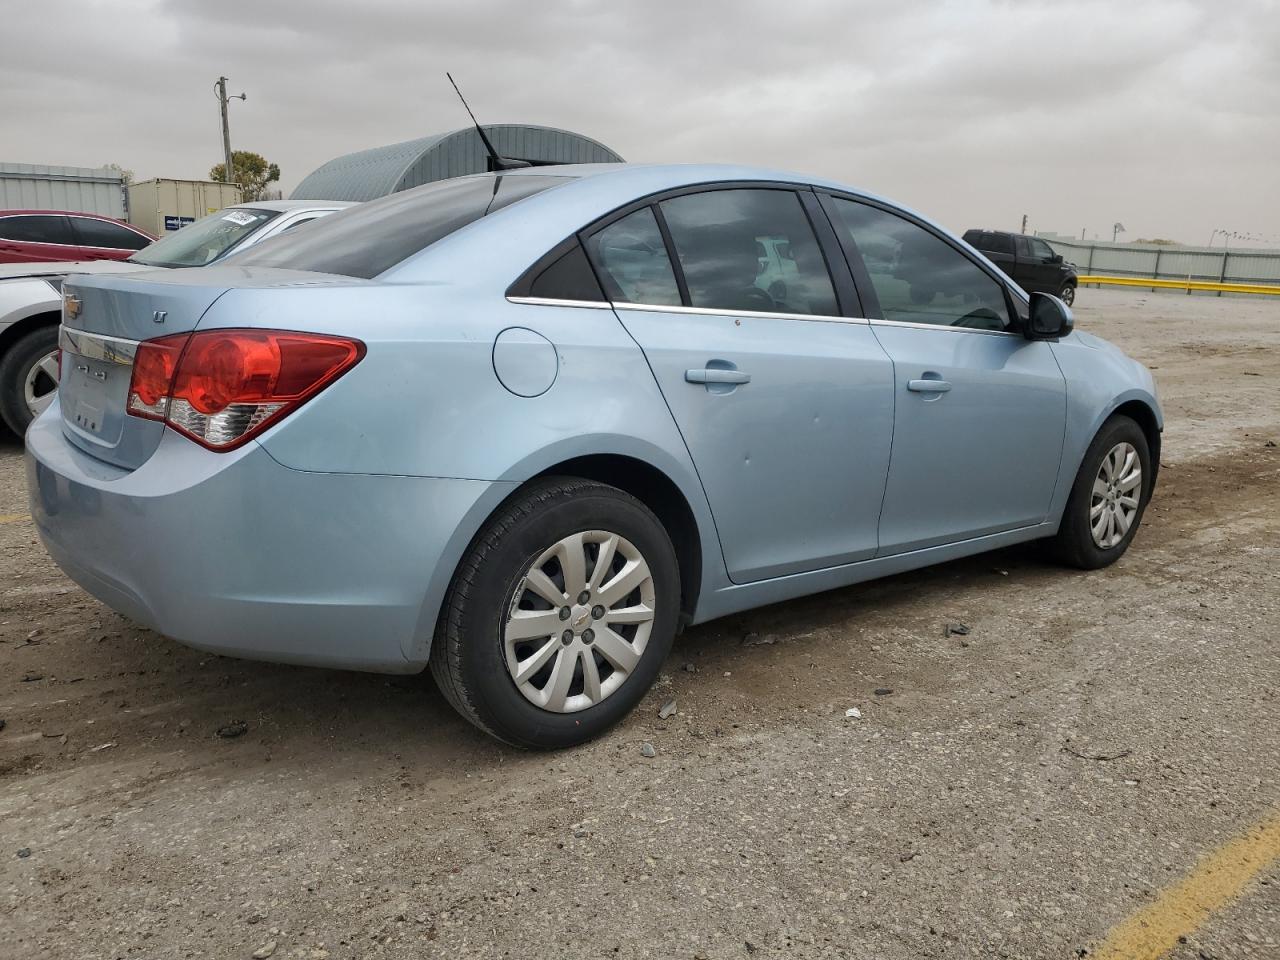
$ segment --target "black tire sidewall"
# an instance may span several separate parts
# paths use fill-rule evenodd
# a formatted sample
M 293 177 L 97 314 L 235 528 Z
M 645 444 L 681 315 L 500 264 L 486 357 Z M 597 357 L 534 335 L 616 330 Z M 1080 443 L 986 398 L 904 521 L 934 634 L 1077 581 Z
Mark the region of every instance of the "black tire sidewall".
M 22 436 L 33 418 L 27 407 L 23 393 L 25 378 L 30 367 L 46 354 L 58 347 L 58 327 L 46 326 L 28 332 L 13 343 L 0 359 L 0 417 L 17 435 Z
M 551 506 L 542 506 L 507 530 L 481 562 L 455 623 L 461 648 L 459 662 L 462 681 L 479 720 L 501 738 L 521 746 L 554 748 L 574 745 L 600 735 L 624 717 L 640 701 L 658 675 L 673 642 L 680 606 L 680 583 L 674 550 L 665 529 L 651 512 L 625 492 L 593 483 L 586 492 L 561 498 Z M 507 668 L 501 633 L 507 608 L 518 583 L 538 555 L 563 538 L 579 531 L 602 529 L 621 535 L 639 550 L 649 565 L 658 602 L 650 637 L 636 670 L 621 687 L 599 704 L 577 713 L 559 714 L 538 708 L 520 693 Z
M 1077 565 L 1089 569 L 1097 569 L 1114 563 L 1125 553 L 1140 527 L 1151 492 L 1152 474 L 1149 446 L 1145 434 L 1136 422 L 1125 416 L 1116 416 L 1106 423 L 1095 437 L 1084 457 L 1068 502 L 1059 537 L 1069 559 Z M 1121 541 L 1113 547 L 1101 548 L 1094 543 L 1089 518 L 1093 484 L 1105 455 L 1121 442 L 1130 442 L 1138 452 L 1142 469 L 1142 481 L 1137 511 L 1130 527 Z

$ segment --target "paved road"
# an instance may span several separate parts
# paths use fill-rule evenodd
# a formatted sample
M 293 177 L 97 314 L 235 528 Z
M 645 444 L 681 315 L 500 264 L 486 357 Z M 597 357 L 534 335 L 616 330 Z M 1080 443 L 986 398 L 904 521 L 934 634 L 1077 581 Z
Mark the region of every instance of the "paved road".
M 0 443 L 0 808 L 0 957 L 245 957 L 274 940 L 276 957 L 843 957 L 870 960 L 971 957 L 1161 956 L 1182 960 L 1280 957 L 1280 846 L 1266 829 L 1280 807 L 1280 449 L 1280 403 L 1280 303 L 1089 290 L 1080 293 L 1077 320 L 1156 367 L 1169 418 L 1160 488 L 1135 546 L 1116 568 L 1091 574 L 1062 571 L 1016 549 L 769 608 L 690 630 L 642 709 L 604 741 L 554 756 L 519 753 L 490 742 L 452 714 L 427 681 L 245 663 L 192 652 L 119 618 L 68 583 L 44 555 L 26 515 L 19 446 Z M 249 732 L 229 741 L 214 731 L 242 719 Z M 943 637 L 954 620 L 973 627 L 968 637 Z M 664 722 L 657 708 L 674 697 L 680 712 Z M 774 642 L 743 646 L 746 633 Z

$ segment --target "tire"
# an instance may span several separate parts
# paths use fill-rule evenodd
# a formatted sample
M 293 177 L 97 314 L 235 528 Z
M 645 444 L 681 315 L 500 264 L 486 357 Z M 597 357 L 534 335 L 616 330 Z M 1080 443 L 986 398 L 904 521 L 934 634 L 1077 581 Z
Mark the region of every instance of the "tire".
M 1060 290 L 1058 296 L 1061 300 L 1069 306 L 1073 306 L 1076 289 L 1076 284 L 1070 283 L 1065 283 Z
M 56 324 L 37 328 L 17 339 L 0 358 L 0 419 L 20 437 L 37 414 L 28 405 L 26 390 L 29 376 L 34 378 L 34 386 L 40 396 L 52 399 L 52 391 L 56 389 L 56 381 L 36 368 L 42 360 L 58 348 L 58 329 Z
M 1134 420 L 1118 414 L 1104 424 L 1088 448 L 1075 479 L 1058 532 L 1050 541 L 1051 551 L 1059 561 L 1071 566 L 1089 570 L 1105 567 L 1115 562 L 1125 553 L 1136 534 L 1151 493 L 1152 473 L 1148 444 L 1144 433 Z M 1103 472 L 1105 460 L 1113 457 L 1113 451 L 1132 449 L 1141 472 L 1133 491 L 1138 494 L 1131 513 L 1124 506 L 1122 498 L 1115 497 L 1119 511 L 1127 515 L 1127 526 L 1122 529 L 1119 519 L 1110 529 L 1106 527 L 1106 516 L 1115 493 Z M 1101 541 L 1095 534 L 1093 512 L 1100 507 L 1103 530 Z M 1118 487 L 1131 476 L 1120 463 Z M 1095 496 L 1095 480 L 1102 485 L 1101 496 Z M 1112 461 L 1127 460 L 1127 455 Z
M 455 709 L 479 728 L 515 747 L 558 750 L 580 744 L 602 734 L 626 715 L 647 692 L 671 649 L 680 611 L 680 582 L 676 554 L 666 530 L 651 511 L 628 493 L 600 483 L 573 478 L 547 478 L 526 488 L 504 504 L 473 540 L 449 587 L 431 651 L 430 668 L 438 688 Z M 590 602 L 564 595 L 564 586 L 585 579 Z M 602 552 L 611 559 L 597 589 L 590 584 Z M 555 606 L 529 585 L 536 582 L 557 595 Z M 518 616 L 541 619 L 525 629 L 513 625 Z M 562 557 L 571 565 L 574 554 L 584 559 L 581 568 L 566 570 Z M 587 687 L 588 657 L 593 668 L 594 688 Z M 573 681 L 557 689 L 568 667 Z M 635 622 L 649 609 L 648 621 Z M 514 640 L 531 630 L 536 636 Z

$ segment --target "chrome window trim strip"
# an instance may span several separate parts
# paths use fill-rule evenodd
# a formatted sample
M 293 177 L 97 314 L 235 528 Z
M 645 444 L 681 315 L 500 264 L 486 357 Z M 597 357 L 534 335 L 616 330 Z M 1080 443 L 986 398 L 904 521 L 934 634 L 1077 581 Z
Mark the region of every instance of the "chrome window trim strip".
M 796 320 L 814 322 L 831 322 L 861 325 L 870 323 L 869 319 L 826 315 L 802 314 L 689 307 L 681 305 L 657 305 L 617 302 L 613 304 L 614 309 L 643 312 L 655 312 L 739 318 L 754 318 Z
M 997 331 L 938 324 L 932 324 L 882 319 L 872 319 L 868 322 L 874 326 L 889 326 L 923 330 L 946 331 L 960 333 L 994 336 L 1016 337 L 1021 338 L 1022 334 L 1013 331 L 1003 330 Z
M 585 301 L 527 296 L 506 296 L 507 301 L 516 304 L 554 306 L 599 309 L 610 309 L 610 303 L 601 301 Z
M 59 348 L 67 353 L 94 360 L 128 366 L 133 364 L 140 342 L 123 338 L 98 334 L 66 327 L 62 325 L 59 330 Z

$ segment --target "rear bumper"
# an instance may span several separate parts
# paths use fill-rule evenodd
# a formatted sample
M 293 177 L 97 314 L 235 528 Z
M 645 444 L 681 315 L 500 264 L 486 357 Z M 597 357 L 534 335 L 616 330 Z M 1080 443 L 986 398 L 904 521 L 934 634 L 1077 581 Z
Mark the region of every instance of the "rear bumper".
M 127 473 L 84 454 L 64 438 L 57 403 L 30 427 L 26 440 L 28 481 L 32 515 L 49 554 L 71 579 L 116 611 L 181 642 L 203 650 L 238 657 L 383 672 L 415 672 L 425 665 L 435 617 L 453 568 L 478 524 L 513 485 L 481 481 L 304 472 L 282 466 L 255 442 L 227 454 L 211 453 L 168 430 L 151 459 Z

